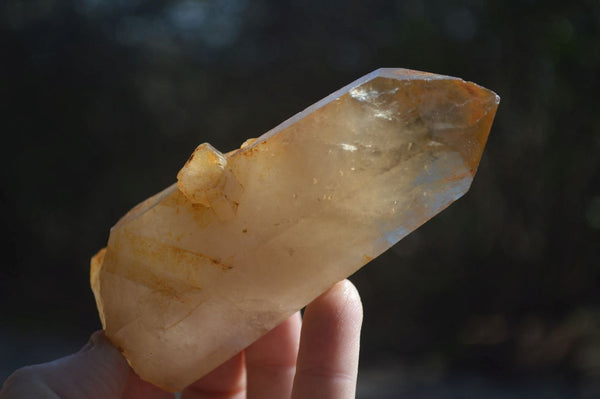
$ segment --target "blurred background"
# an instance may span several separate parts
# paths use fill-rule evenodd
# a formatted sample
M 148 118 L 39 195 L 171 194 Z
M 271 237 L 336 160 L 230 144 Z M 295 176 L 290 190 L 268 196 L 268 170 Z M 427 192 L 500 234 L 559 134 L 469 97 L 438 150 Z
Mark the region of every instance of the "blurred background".
M 0 382 L 17 367 L 58 357 L 80 348 L 99 323 L 88 281 L 89 258 L 107 242 L 109 228 L 132 206 L 171 183 L 196 144 L 207 141 L 224 152 L 264 132 L 338 88 L 379 67 L 403 67 L 463 77 L 496 91 L 502 100 L 479 171 L 469 194 L 352 277 L 362 294 L 365 310 L 358 398 L 591 398 L 600 396 L 600 1 L 475 0 L 467 1 L 423 0 L 390 1 L 160 0 L 3 0 L 0 4 L 1 181 Z

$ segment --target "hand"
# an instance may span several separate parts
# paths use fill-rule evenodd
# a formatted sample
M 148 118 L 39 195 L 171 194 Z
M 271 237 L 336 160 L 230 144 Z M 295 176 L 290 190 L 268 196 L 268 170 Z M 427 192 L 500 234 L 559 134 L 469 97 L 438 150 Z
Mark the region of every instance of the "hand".
M 310 304 L 306 309 L 303 322 L 297 313 L 233 358 L 182 391 L 182 399 L 279 399 L 283 398 L 304 399 L 349 399 L 355 396 L 358 363 L 360 331 L 362 320 L 362 307 L 356 288 L 346 280 L 337 284 Z M 88 344 L 77 353 L 52 362 L 19 369 L 7 379 L 0 394 L 0 399 L 34 398 L 71 399 L 85 398 L 90 399 L 155 399 L 174 398 L 173 394 L 165 392 L 142 380 L 134 374 L 121 354 L 108 341 L 101 331 L 93 334 Z

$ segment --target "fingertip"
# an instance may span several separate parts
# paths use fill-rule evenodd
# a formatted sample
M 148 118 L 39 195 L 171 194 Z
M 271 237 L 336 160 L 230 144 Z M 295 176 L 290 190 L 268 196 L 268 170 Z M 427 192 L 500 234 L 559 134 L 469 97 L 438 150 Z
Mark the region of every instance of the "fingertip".
M 105 334 L 103 330 L 96 330 L 90 337 L 89 342 L 93 344 L 94 345 L 102 344 L 108 341 Z
M 292 397 L 296 399 L 309 399 L 326 398 L 330 399 L 354 397 L 356 387 L 362 318 L 362 304 L 357 290 L 351 282 L 345 280 L 336 284 L 306 307 L 303 321 L 297 370 Z
M 355 285 L 349 280 L 345 279 L 337 283 L 333 286 L 331 291 L 331 295 L 340 296 L 338 300 L 343 301 L 346 309 L 355 317 L 359 317 L 362 322 L 363 309 L 361 297 Z M 340 291 L 339 293 L 336 291 Z
M 173 394 L 166 392 L 150 383 L 143 380 L 130 368 L 127 361 L 119 349 L 108 339 L 103 330 L 98 330 L 92 334 L 87 345 L 80 352 L 87 352 L 86 356 L 92 356 L 98 364 L 97 367 L 101 368 L 107 372 L 108 380 L 110 382 L 111 378 L 116 387 L 113 389 L 116 391 L 122 390 L 122 398 L 131 398 L 162 399 L 173 398 Z
M 93 333 L 90 338 L 88 343 L 82 350 L 71 357 L 65 367 L 71 368 L 81 381 L 93 386 L 101 387 L 111 392 L 122 392 L 126 385 L 130 370 L 129 365 L 120 351 L 108 340 L 103 331 L 100 330 Z
M 363 316 L 363 310 L 361 298 L 356 288 L 353 283 L 346 279 L 337 283 L 324 293 L 313 301 L 306 309 L 305 316 L 316 317 L 327 319 L 333 318 L 337 323 L 343 323 L 347 327 L 352 326 L 360 328 Z M 331 323 L 323 319 L 324 325 L 330 325 Z
M 87 352 L 92 349 L 99 347 L 103 345 L 111 345 L 105 335 L 103 330 L 98 330 L 91 334 L 91 335 L 87 342 L 77 353 L 81 354 Z
M 129 370 L 129 365 L 120 350 L 111 343 L 102 330 L 100 330 L 93 333 L 90 338 L 88 344 L 79 352 L 87 352 L 86 356 L 93 356 L 100 364 L 118 368 L 119 370 L 124 371 Z

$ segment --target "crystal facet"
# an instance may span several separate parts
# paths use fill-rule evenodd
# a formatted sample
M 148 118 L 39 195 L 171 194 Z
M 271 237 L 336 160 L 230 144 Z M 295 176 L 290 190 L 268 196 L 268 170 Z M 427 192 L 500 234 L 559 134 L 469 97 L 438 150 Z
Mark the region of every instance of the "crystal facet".
M 262 136 L 225 155 L 206 144 L 200 145 L 179 173 L 178 182 L 135 207 L 112 228 L 107 248 L 91 259 L 91 282 L 106 335 L 124 354 L 137 374 L 158 386 L 171 391 L 178 391 L 224 362 L 340 280 L 357 270 L 467 192 L 476 170 L 500 99 L 496 94 L 473 83 L 456 78 L 402 69 L 378 69 L 323 99 Z

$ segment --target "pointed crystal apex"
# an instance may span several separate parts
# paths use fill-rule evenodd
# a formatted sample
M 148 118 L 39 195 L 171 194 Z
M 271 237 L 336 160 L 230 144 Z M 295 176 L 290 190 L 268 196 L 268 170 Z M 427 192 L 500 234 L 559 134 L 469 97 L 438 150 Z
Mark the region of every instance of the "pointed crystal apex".
M 473 177 L 477 169 L 501 98 L 496 93 L 477 84 L 453 77 L 405 69 L 381 68 L 368 75 L 369 79 L 359 86 L 359 91 L 374 92 L 390 90 L 394 91 L 395 99 L 390 98 L 387 106 L 376 100 L 377 113 L 393 115 L 415 125 L 421 123 L 430 137 L 431 145 L 442 144 L 459 152 Z M 410 104 L 407 109 L 397 104 Z M 397 82 L 386 81 L 389 79 Z
M 311 301 L 337 281 L 347 277 L 467 192 L 482 154 L 499 100 L 495 93 L 461 79 L 402 69 L 380 69 L 363 77 L 306 109 L 255 140 L 246 141 L 241 149 L 223 154 L 206 144 L 199 147 L 178 175 L 178 182 L 145 201 L 124 216 L 111 231 L 108 247 L 91 260 L 91 284 L 107 337 L 122 350 L 135 372 L 143 379 L 167 390 L 177 391 L 200 378 Z

